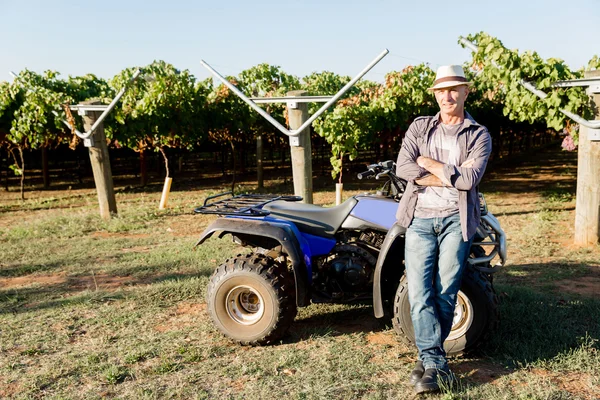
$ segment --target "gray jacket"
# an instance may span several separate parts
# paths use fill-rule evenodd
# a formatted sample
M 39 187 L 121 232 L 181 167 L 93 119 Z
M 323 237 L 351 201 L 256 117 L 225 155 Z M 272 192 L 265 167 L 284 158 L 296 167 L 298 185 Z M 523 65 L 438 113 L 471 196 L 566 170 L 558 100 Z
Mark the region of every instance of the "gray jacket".
M 477 187 L 485 171 L 491 151 L 491 138 L 486 127 L 479 124 L 465 111 L 465 119 L 462 130 L 458 134 L 458 141 L 461 152 L 459 166 L 468 159 L 476 159 L 474 166 L 467 168 L 446 164 L 444 168 L 444 175 L 459 192 L 459 211 L 462 228 L 463 239 L 467 241 L 473 236 L 480 221 L 480 210 Z M 418 156 L 430 157 L 427 142 L 436 126 L 440 123 L 440 113 L 434 116 L 420 117 L 414 120 L 407 131 L 398 156 L 396 173 L 400 177 L 408 181 L 405 193 L 401 199 L 396 216 L 398 224 L 407 228 L 412 221 L 417 201 L 417 192 L 419 187 L 414 181 L 430 174 L 427 170 L 419 166 L 416 162 Z

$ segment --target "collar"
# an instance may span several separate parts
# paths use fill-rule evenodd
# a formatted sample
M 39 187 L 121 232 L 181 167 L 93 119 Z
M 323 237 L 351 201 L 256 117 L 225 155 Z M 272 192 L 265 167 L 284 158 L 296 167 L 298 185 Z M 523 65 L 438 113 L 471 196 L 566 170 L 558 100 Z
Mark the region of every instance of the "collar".
M 463 128 L 467 128 L 471 126 L 480 127 L 481 127 L 481 125 L 477 123 L 471 115 L 465 110 L 465 117 L 463 123 Z M 441 124 L 440 116 L 441 112 L 438 112 L 433 118 L 431 122 L 430 128 L 437 126 L 440 122 Z

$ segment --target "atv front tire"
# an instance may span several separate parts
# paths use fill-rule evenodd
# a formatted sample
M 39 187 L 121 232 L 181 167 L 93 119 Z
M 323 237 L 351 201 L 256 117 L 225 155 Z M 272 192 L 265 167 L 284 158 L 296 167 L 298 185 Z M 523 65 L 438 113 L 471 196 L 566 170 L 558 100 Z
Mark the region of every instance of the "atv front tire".
M 498 300 L 491 283 L 482 273 L 467 264 L 457 298 L 452 329 L 444 344 L 444 349 L 448 355 L 456 355 L 471 351 L 478 347 L 495 328 L 498 321 Z M 394 301 L 394 315 L 392 320 L 393 326 L 402 341 L 408 344 L 415 344 L 415 336 L 410 313 L 410 308 L 408 296 L 408 282 L 405 274 L 401 280 Z
M 285 264 L 277 262 L 272 258 L 262 254 L 248 254 L 229 259 L 215 270 L 210 280 L 207 291 L 207 307 L 211 318 L 218 329 L 224 334 L 236 342 L 245 345 L 260 345 L 273 343 L 282 338 L 289 328 L 297 313 L 294 281 Z

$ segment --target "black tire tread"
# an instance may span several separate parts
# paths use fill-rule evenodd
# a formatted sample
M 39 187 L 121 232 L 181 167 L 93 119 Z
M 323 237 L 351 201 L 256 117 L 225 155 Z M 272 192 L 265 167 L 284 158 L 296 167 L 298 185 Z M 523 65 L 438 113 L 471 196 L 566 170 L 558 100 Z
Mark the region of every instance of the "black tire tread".
M 499 315 L 498 306 L 499 302 L 498 297 L 494 289 L 491 281 L 485 277 L 483 273 L 468 265 L 464 272 L 463 279 L 470 279 L 476 284 L 487 299 L 486 311 L 488 314 L 487 325 L 483 330 L 483 335 L 478 340 L 468 347 L 459 351 L 449 352 L 448 355 L 455 356 L 474 351 L 483 343 L 487 341 L 490 335 L 497 329 L 499 322 Z M 394 300 L 394 315 L 392 319 L 392 324 L 394 329 L 398 334 L 400 341 L 407 345 L 411 346 L 415 345 L 414 341 L 407 333 L 401 324 L 398 317 L 399 309 L 399 297 L 407 290 L 407 286 L 400 284 Z M 405 281 L 406 274 L 404 274 L 400 282 Z
M 248 254 L 239 254 L 235 257 L 228 259 L 213 272 L 207 288 L 207 307 L 212 319 L 216 321 L 215 310 L 212 295 L 220 282 L 232 274 L 245 271 L 259 275 L 275 290 L 279 304 L 279 312 L 276 317 L 276 321 L 269 331 L 261 338 L 251 341 L 239 340 L 230 336 L 226 332 L 222 332 L 236 343 L 253 346 L 271 344 L 277 341 L 283 337 L 296 317 L 297 311 L 294 280 L 285 264 L 278 262 L 271 257 L 263 254 L 252 253 Z

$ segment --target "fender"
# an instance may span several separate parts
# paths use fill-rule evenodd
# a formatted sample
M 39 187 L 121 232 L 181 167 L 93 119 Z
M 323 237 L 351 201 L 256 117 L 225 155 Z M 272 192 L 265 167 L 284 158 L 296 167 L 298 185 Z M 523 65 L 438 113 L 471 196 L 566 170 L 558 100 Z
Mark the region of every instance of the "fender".
M 207 227 L 201 235 L 195 246 L 202 244 L 216 232 L 221 231 L 217 238 L 221 238 L 227 234 L 231 234 L 237 236 L 251 243 L 264 243 L 269 240 L 278 242 L 289 257 L 292 262 L 296 292 L 296 302 L 299 307 L 308 305 L 310 301 L 308 279 L 307 267 L 303 259 L 301 248 L 292 230 L 289 226 L 278 224 L 276 225 L 262 219 L 222 218 L 218 218 Z
M 394 291 L 399 282 L 403 272 L 403 266 L 402 261 L 404 257 L 403 247 L 404 236 L 407 229 L 395 223 L 388 232 L 383 243 L 377 260 L 373 284 L 373 306 L 375 317 L 380 318 L 384 317 L 382 288 L 383 284 L 388 282 L 394 284 Z M 386 267 L 386 273 L 383 273 L 384 267 Z

